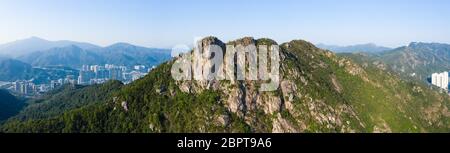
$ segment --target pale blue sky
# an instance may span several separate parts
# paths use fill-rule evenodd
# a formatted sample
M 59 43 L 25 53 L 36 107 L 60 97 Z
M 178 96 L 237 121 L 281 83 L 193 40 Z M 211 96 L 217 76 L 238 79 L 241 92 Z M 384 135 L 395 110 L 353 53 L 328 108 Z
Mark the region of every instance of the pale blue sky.
M 165 47 L 169 48 L 177 44 L 189 44 L 193 42 L 194 37 L 214 35 L 225 41 L 245 36 L 264 37 L 271 37 L 280 43 L 294 39 L 303 39 L 316 43 L 347 45 L 370 42 L 391 47 L 405 45 L 413 41 L 436 42 L 450 43 L 450 1 L 446 0 L 301 0 L 189 0 L 1 0 L 0 5 L 0 43 L 36 36 L 51 40 L 59 40 L 63 39 L 89 42 L 105 46 L 117 42 L 126 42 L 151 47 Z

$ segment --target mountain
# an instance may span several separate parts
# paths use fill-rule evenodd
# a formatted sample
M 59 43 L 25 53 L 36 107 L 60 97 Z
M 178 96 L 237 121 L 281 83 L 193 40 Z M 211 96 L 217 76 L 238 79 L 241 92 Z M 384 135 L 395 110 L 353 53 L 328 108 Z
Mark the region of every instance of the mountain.
M 167 49 L 148 48 L 139 46 L 132 45 L 127 43 L 117 43 L 110 46 L 104 48 L 100 50 L 100 54 L 103 55 L 106 63 L 115 63 L 118 65 L 136 65 L 140 64 L 149 65 L 156 65 L 166 61 L 171 58 L 170 51 Z
M 64 47 L 53 48 L 48 50 L 36 52 L 19 57 L 18 59 L 34 66 L 43 67 L 41 66 L 61 65 L 66 66 L 74 68 L 78 68 L 85 64 L 90 65 L 99 64 L 97 65 L 110 64 L 130 66 L 141 64 L 148 65 L 150 66 L 159 64 L 171 58 L 169 50 L 165 49 L 146 48 L 123 43 L 119 43 L 107 47 L 94 49 L 93 50 L 85 49 L 75 45 L 72 45 Z
M 40 38 L 36 37 L 32 37 L 30 38 L 16 41 L 0 45 L 0 55 L 6 56 L 13 57 L 13 58 L 25 55 L 38 51 L 48 50 L 49 49 L 59 47 L 64 47 L 72 45 L 74 45 L 84 49 L 96 49 L 101 47 L 92 44 L 80 42 L 70 41 L 65 40 L 57 41 L 50 41 Z
M 78 75 L 78 71 L 70 68 L 64 67 L 56 67 L 34 68 L 29 64 L 18 60 L 7 58 L 0 58 L 0 81 L 4 81 L 9 82 L 20 80 L 32 80 L 33 82 L 38 84 L 43 83 L 49 83 L 50 80 L 54 80 L 59 78 L 63 78 L 69 75 Z
M 61 115 L 37 119 L 17 120 L 10 120 L 1 126 L 0 131 L 7 132 L 80 132 L 84 133 L 113 132 L 126 133 L 133 132 L 448 132 L 450 128 L 449 96 L 430 89 L 426 86 L 413 80 L 409 81 L 402 80 L 396 74 L 387 72 L 376 63 L 359 64 L 350 58 L 343 56 L 337 56 L 331 52 L 317 48 L 312 44 L 303 40 L 294 40 L 279 45 L 280 49 L 280 86 L 273 91 L 259 91 L 260 87 L 268 81 L 234 80 L 207 80 L 200 81 L 194 80 L 178 81 L 173 79 L 171 72 L 173 64 L 187 66 L 182 56 L 164 63 L 159 66 L 143 78 L 122 87 L 104 101 L 94 104 L 66 111 Z M 214 37 L 207 37 L 200 41 L 200 47 L 214 44 L 225 48 L 224 44 L 235 45 L 277 45 L 275 41 L 268 39 L 255 39 L 248 37 L 225 43 Z M 199 65 L 213 66 L 211 61 L 200 61 Z M 240 58 L 236 58 L 236 63 L 247 63 Z M 235 64 L 231 67 L 225 66 L 227 68 L 237 69 Z
M 347 46 L 328 45 L 322 44 L 317 44 L 317 46 L 318 48 L 327 49 L 332 51 L 336 53 L 344 53 L 359 52 L 376 53 L 384 51 L 391 50 L 391 48 L 380 46 L 376 46 L 378 45 L 371 43 L 367 43 L 369 44 L 362 44 Z
M 445 71 L 450 71 L 450 44 L 432 43 L 413 42 L 407 46 L 401 47 L 388 51 L 383 52 L 378 55 L 374 56 L 373 59 L 385 63 L 388 67 L 397 72 L 401 74 L 405 77 L 414 78 L 424 80 L 433 73 Z
M 1 122 L 6 119 L 17 114 L 24 105 L 24 103 L 20 100 L 15 97 L 16 96 L 11 95 L 8 91 L 1 89 L 0 90 L 0 122 Z
M 49 77 L 50 75 L 45 71 L 41 69 L 34 68 L 30 65 L 26 63 L 17 60 L 6 58 L 0 58 L 0 81 L 8 81 L 25 80 L 29 80 L 34 78 L 36 82 L 46 81 Z
M 31 66 L 28 64 L 17 60 L 6 58 L 0 58 L 0 80 L 3 81 L 26 79 L 28 79 L 33 74 L 33 70 Z
M 74 45 L 58 48 L 53 48 L 48 50 L 35 52 L 18 58 L 20 60 L 30 64 L 34 66 L 40 66 L 38 67 L 47 66 L 60 65 L 75 68 L 81 67 L 84 64 L 90 64 L 105 63 L 104 58 L 99 54 L 92 51 L 85 50 L 79 47 Z
M 110 64 L 131 66 L 141 64 L 151 66 L 159 64 L 171 58 L 170 51 L 166 49 L 149 48 L 137 46 L 125 43 L 118 43 L 105 47 L 100 47 L 92 44 L 65 40 L 59 41 L 49 41 L 36 37 L 32 37 L 27 39 L 15 41 L 7 44 L 0 45 L 0 57 L 8 57 L 15 58 L 31 65 L 40 67 L 60 65 L 74 68 L 78 68 L 85 64 Z

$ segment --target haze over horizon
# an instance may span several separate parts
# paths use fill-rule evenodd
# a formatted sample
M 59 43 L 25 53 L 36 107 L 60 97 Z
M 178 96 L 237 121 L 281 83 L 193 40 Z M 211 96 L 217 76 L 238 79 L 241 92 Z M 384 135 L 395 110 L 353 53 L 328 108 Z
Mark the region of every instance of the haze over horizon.
M 119 42 L 125 42 L 147 47 L 170 48 L 178 44 L 191 44 L 194 38 L 211 35 L 216 36 L 225 41 L 231 40 L 246 36 L 271 38 L 279 42 L 285 42 L 294 39 L 303 39 L 317 44 L 321 43 L 341 46 L 370 43 L 388 47 L 397 47 L 406 45 L 412 42 L 429 42 L 450 43 L 450 20 L 448 20 L 450 2 L 442 0 L 425 1 L 417 0 L 400 0 L 396 1 L 380 0 L 369 0 L 365 1 L 347 0 L 337 2 L 329 0 L 309 1 L 294 1 L 290 0 L 278 1 L 252 1 L 237 1 L 233 0 L 211 3 L 202 0 L 186 2 L 181 0 L 151 1 L 132 0 L 125 3 L 119 0 L 103 1 L 74 0 L 62 1 L 46 0 L 40 1 L 8 0 L 0 2 L 0 44 L 28 38 L 34 36 L 53 41 L 60 40 L 68 40 L 92 43 L 101 46 L 106 46 Z

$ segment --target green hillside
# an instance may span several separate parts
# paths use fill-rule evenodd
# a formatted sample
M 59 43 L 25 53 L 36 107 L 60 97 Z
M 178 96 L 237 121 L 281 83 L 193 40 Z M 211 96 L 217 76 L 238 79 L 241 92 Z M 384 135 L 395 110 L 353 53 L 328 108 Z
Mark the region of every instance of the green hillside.
M 62 114 L 66 111 L 74 109 L 83 107 L 89 105 L 100 103 L 108 99 L 114 92 L 119 90 L 123 86 L 121 82 L 117 81 L 110 81 L 104 84 L 88 86 L 80 86 L 66 85 L 60 88 L 50 92 L 40 98 L 35 99 L 27 100 L 28 106 L 22 110 L 19 114 L 12 119 L 24 120 L 35 119 L 43 119 L 57 116 Z
M 403 77 L 424 80 L 433 73 L 445 71 L 450 71 L 450 45 L 446 44 L 432 43 L 412 43 L 407 46 L 398 48 L 390 51 L 383 52 L 378 56 L 373 59 L 381 61 L 385 63 L 393 70 L 400 73 Z
M 6 119 L 17 114 L 19 111 L 24 105 L 23 101 L 12 95 L 7 91 L 2 89 L 0 89 L 0 123 Z
M 358 64 L 349 58 L 337 56 L 330 52 L 317 48 L 310 43 L 302 40 L 295 40 L 280 45 L 281 64 L 280 69 L 282 81 L 277 91 L 263 92 L 257 90 L 262 81 L 238 81 L 234 82 L 213 80 L 208 82 L 190 81 L 176 81 L 172 79 L 170 71 L 174 60 L 162 64 L 145 77 L 121 88 L 118 92 L 107 96 L 105 101 L 66 111 L 60 115 L 22 120 L 10 120 L 1 127 L 2 132 L 115 132 L 123 133 L 130 132 L 446 132 L 450 131 L 450 113 L 447 109 L 450 105 L 450 97 L 431 90 L 419 83 L 401 80 L 397 75 L 388 72 L 377 63 Z M 264 44 L 268 45 L 277 43 L 269 39 L 255 39 L 247 37 L 226 43 L 235 45 Z M 201 41 L 203 45 L 214 44 L 222 46 L 226 44 L 213 37 L 207 37 Z

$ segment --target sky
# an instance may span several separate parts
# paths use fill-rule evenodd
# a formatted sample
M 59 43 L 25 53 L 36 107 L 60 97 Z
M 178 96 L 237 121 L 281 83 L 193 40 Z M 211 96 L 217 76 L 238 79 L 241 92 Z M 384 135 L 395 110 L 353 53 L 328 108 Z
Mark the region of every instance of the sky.
M 224 41 L 234 40 L 246 36 L 261 38 L 265 37 L 273 39 L 280 43 L 286 42 L 294 39 L 302 39 L 315 43 L 323 43 L 331 45 L 349 45 L 365 43 L 373 43 L 389 47 L 396 47 L 406 45 L 410 42 L 433 42 L 450 43 L 450 1 L 446 0 L 213 0 L 97 0 L 0 0 L 0 44 L 16 40 L 35 36 L 50 40 L 70 40 L 88 42 L 104 46 L 119 42 L 125 42 L 150 47 L 170 48 L 180 44 L 192 44 L 195 38 L 212 35 Z

